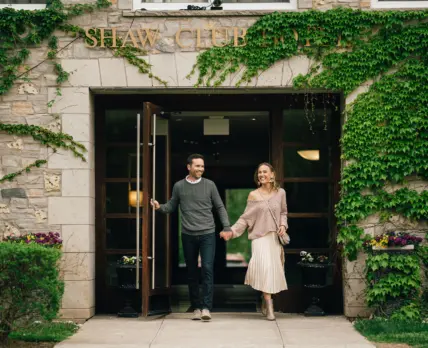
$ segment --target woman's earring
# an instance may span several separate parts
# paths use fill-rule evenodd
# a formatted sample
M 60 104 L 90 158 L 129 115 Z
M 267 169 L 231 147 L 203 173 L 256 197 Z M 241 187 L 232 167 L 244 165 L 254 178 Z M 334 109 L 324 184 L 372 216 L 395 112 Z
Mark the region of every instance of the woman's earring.
M 261 184 L 259 180 L 258 182 L 258 186 L 261 186 Z

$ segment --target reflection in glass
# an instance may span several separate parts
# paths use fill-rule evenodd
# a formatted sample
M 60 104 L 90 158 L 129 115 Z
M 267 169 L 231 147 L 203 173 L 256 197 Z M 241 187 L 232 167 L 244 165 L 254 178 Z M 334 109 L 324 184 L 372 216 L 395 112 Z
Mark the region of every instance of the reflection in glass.
M 112 287 L 116 287 L 118 286 L 117 277 L 116 266 L 117 268 L 117 262 L 121 259 L 122 255 L 108 255 L 107 258 L 107 263 L 106 278 L 107 276 L 106 283 L 107 285 Z
M 285 183 L 284 186 L 287 196 L 288 211 L 294 213 L 327 213 L 329 209 L 329 199 L 330 185 L 325 183 L 312 183 L 309 182 L 305 183 Z
M 137 114 L 142 112 L 140 110 L 132 109 L 120 110 L 115 109 L 111 110 L 106 110 L 105 115 L 105 136 L 107 142 L 125 142 L 129 143 L 136 142 L 137 138 L 136 131 L 137 118 Z M 142 135 L 142 129 L 141 132 Z
M 168 225 L 169 220 L 167 215 L 159 213 L 155 213 L 155 258 L 153 262 L 155 262 L 155 288 L 162 288 L 168 286 L 168 236 L 169 232 Z M 167 196 L 166 183 L 167 177 L 166 175 L 168 166 L 167 159 L 167 136 L 157 135 L 156 142 L 156 196 L 155 198 L 162 202 L 166 202 L 168 198 Z
M 300 109 L 283 110 L 283 140 L 286 142 L 302 142 L 330 144 L 330 136 L 331 132 L 330 129 L 331 109 L 314 109 L 314 117 L 308 117 L 307 112 L 313 112 Z
M 288 231 L 292 240 L 292 248 L 328 248 L 330 243 L 329 223 L 327 218 L 289 218 L 288 221 L 289 229 Z
M 227 242 L 226 247 L 227 247 L 226 260 L 227 267 L 247 267 L 251 256 L 251 242 L 248 238 L 246 233 L 239 238 L 233 239 Z M 226 189 L 226 209 L 232 226 L 244 212 L 247 202 L 248 194 L 254 189 Z
M 132 218 L 128 219 L 106 218 L 106 245 L 107 249 L 136 249 L 136 219 Z M 139 220 L 142 221 L 142 219 Z
M 136 183 L 128 183 L 106 183 L 106 213 L 136 213 Z M 142 204 L 142 191 L 140 191 L 140 211 Z
M 137 161 L 136 150 L 136 145 L 129 147 L 110 147 L 107 149 L 106 160 L 106 178 L 136 178 L 136 165 Z M 140 156 L 140 163 L 142 163 L 142 156 Z
M 288 287 L 301 284 L 301 274 L 299 266 L 297 264 L 300 260 L 300 256 L 295 254 L 286 254 L 285 257 L 285 274 L 287 282 Z
M 323 148 L 319 149 L 319 160 L 310 160 L 306 159 L 298 153 L 303 149 L 299 147 L 284 147 L 284 177 L 329 177 L 330 169 L 330 148 Z

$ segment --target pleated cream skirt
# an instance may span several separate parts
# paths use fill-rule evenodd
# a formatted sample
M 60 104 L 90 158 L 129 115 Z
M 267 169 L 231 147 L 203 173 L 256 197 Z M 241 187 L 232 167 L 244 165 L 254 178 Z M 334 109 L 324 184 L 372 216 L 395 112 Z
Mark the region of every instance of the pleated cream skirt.
M 255 289 L 265 293 L 274 294 L 287 289 L 287 285 L 285 277 L 283 257 L 283 248 L 278 240 L 276 232 L 270 232 L 263 237 L 252 240 L 252 255 L 248 267 L 245 279 L 245 284 L 250 286 Z

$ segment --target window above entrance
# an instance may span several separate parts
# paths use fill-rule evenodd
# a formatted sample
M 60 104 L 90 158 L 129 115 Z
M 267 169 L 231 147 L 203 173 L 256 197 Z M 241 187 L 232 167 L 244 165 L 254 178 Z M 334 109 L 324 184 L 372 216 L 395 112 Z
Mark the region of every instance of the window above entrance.
M 371 0 L 371 7 L 374 8 L 395 9 L 403 9 L 424 8 L 428 8 L 428 0 L 423 1 L 417 0 Z
M 133 6 L 134 10 L 138 10 L 142 9 L 149 10 L 187 10 L 189 6 L 195 7 L 192 9 L 204 9 L 209 10 L 213 5 L 213 1 L 207 0 L 133 0 Z M 222 6 L 223 10 L 293 10 L 297 8 L 297 0 L 222 0 Z
M 31 10 L 44 9 L 46 6 L 46 0 L 0 0 L 0 10 L 1 8 L 10 7 L 19 10 L 23 9 L 26 10 Z

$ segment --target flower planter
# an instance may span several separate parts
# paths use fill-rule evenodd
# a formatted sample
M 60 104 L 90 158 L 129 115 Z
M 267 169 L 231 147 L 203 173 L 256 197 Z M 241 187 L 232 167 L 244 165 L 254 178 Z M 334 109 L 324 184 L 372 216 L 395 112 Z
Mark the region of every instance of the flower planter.
M 297 264 L 301 267 L 302 277 L 302 283 L 305 288 L 311 289 L 312 295 L 312 301 L 308 308 L 304 312 L 305 316 L 324 316 L 325 314 L 324 310 L 319 306 L 320 300 L 319 295 L 317 291 L 328 286 L 327 276 L 329 269 L 335 264 L 329 263 L 314 263 L 300 262 Z
M 382 247 L 374 246 L 373 245 L 372 250 L 377 251 L 405 251 L 414 250 L 416 246 L 412 245 L 404 245 L 406 246 L 398 247 L 400 246 L 386 247 Z
M 118 264 L 116 268 L 118 283 L 118 287 L 123 291 L 125 299 L 124 307 L 118 312 L 118 317 L 130 317 L 134 318 L 138 317 L 138 313 L 132 306 L 132 301 L 131 299 L 137 290 L 136 287 L 136 265 L 128 265 Z M 142 266 L 140 263 L 139 267 L 140 271 L 140 283 L 141 285 L 142 273 Z
M 312 288 L 324 288 L 327 284 L 327 273 L 332 264 L 328 263 L 323 264 L 319 263 L 308 263 L 300 262 L 297 264 L 301 267 L 302 277 L 302 282 L 305 287 Z
M 119 288 L 124 289 L 129 289 L 131 290 L 136 289 L 136 265 L 125 265 L 119 264 L 116 269 L 118 280 L 118 284 Z M 140 281 L 141 283 L 142 276 L 141 272 L 142 270 L 142 266 L 141 264 L 139 265 L 140 271 Z

